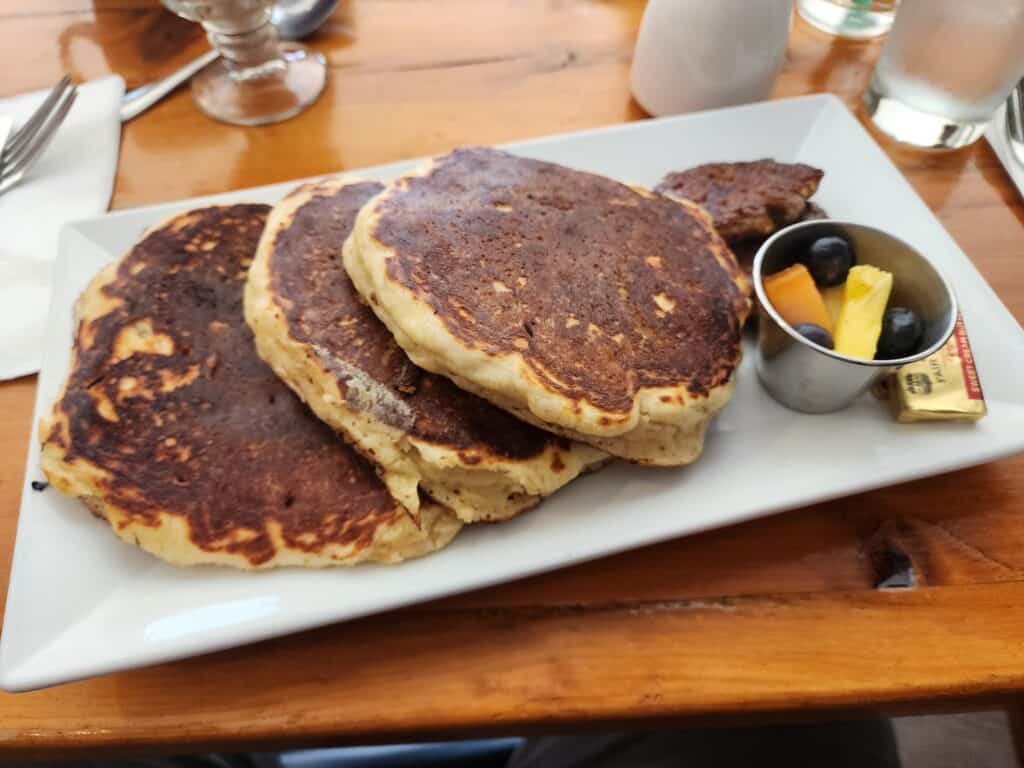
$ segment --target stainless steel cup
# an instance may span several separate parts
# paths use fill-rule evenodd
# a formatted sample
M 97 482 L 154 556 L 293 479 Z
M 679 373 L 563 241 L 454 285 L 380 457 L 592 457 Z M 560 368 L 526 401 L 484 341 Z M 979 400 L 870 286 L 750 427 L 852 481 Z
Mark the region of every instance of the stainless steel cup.
M 828 413 L 847 407 L 879 378 L 903 365 L 928 357 L 942 347 L 952 335 L 957 317 L 956 300 L 948 282 L 922 254 L 903 241 L 872 227 L 833 220 L 817 220 L 800 223 L 781 230 L 767 240 L 756 254 L 753 265 L 753 281 L 759 308 L 759 323 L 756 368 L 762 384 L 775 399 L 791 409 L 807 413 Z M 809 341 L 786 324 L 767 300 L 762 278 L 790 266 L 814 239 L 827 235 L 842 235 L 853 243 L 858 264 L 869 264 L 894 274 L 894 283 L 889 305 L 908 307 L 920 316 L 925 329 L 921 351 L 914 355 L 892 360 L 861 360 L 840 354 Z

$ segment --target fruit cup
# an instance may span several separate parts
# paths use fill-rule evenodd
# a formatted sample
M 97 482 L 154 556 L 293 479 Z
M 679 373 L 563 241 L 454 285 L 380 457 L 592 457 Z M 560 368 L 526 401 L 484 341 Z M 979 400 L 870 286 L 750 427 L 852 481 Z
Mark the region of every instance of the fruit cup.
M 816 220 L 796 224 L 779 231 L 767 240 L 756 254 L 753 265 L 753 281 L 759 308 L 758 342 L 755 362 L 760 381 L 773 398 L 788 408 L 805 413 L 828 413 L 844 409 L 880 378 L 903 365 L 925 358 L 939 350 L 952 335 L 957 317 L 957 303 L 949 283 L 924 255 L 903 241 L 873 227 L 834 220 Z M 924 332 L 920 347 L 914 354 L 896 359 L 858 359 L 834 352 L 800 335 L 783 320 L 767 300 L 763 279 L 792 265 L 814 240 L 827 235 L 840 235 L 852 242 L 859 264 L 871 264 L 894 275 L 893 290 L 888 305 L 909 307 L 922 319 Z

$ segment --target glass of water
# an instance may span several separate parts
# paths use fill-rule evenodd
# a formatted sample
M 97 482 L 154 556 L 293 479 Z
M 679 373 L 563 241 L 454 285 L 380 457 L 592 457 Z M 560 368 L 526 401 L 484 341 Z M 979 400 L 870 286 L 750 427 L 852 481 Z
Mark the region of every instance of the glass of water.
M 296 43 L 279 41 L 277 30 L 270 22 L 273 0 L 163 0 L 165 6 L 184 18 L 201 23 L 212 45 L 222 56 L 192 78 L 193 95 L 199 107 L 209 116 L 225 122 L 242 125 L 256 125 L 280 121 L 299 113 L 315 101 L 323 89 L 326 77 L 326 61 L 322 55 Z
M 817 28 L 834 35 L 851 38 L 872 38 L 886 33 L 891 28 L 898 0 L 798 0 L 797 7 L 800 16 Z
M 956 148 L 972 143 L 982 135 L 992 115 L 1024 73 L 1024 0 L 902 0 L 892 29 L 881 54 L 864 97 L 865 106 L 877 127 L 897 140 L 923 147 Z

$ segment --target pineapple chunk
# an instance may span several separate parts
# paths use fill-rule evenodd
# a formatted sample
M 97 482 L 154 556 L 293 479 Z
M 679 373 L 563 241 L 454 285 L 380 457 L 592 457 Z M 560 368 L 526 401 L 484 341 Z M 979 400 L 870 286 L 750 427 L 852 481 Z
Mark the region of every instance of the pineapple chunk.
M 763 282 L 766 294 L 772 306 L 791 327 L 801 323 L 815 323 L 831 333 L 833 326 L 821 294 L 805 265 L 798 263 L 765 278 Z
M 851 268 L 845 284 L 844 296 L 834 336 L 836 352 L 852 357 L 866 359 L 874 359 L 881 330 L 883 317 L 893 285 L 893 274 L 869 265 L 859 265 Z
M 822 297 L 834 328 L 838 325 L 838 320 L 842 307 L 845 290 L 845 283 L 842 284 L 823 288 L 821 290 Z

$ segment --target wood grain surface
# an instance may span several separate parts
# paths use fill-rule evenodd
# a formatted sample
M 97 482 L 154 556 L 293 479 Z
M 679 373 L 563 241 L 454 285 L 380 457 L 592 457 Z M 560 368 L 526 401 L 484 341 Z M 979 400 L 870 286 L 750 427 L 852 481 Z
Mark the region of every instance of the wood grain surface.
M 916 711 L 990 705 L 1024 688 L 1024 459 L 1019 458 L 874 492 L 609 558 L 575 568 L 378 617 L 196 659 L 23 694 L 0 694 L 0 756 L 354 743 L 362 741 L 648 725 L 676 720 L 816 716 L 839 709 Z M 643 118 L 628 92 L 629 63 L 643 3 L 638 0 L 344 0 L 331 21 L 310 41 L 331 63 L 327 93 L 307 114 L 277 126 L 241 129 L 206 120 L 183 90 L 124 128 L 113 207 L 120 208 L 261 184 L 447 150 L 462 143 L 493 143 Z M 0 49 L 6 53 L 0 96 L 46 87 L 66 71 L 81 81 L 118 71 L 132 87 L 164 74 L 206 48 L 199 29 L 142 0 L 0 1 Z M 880 142 L 1020 321 L 1024 313 L 1022 200 L 986 143 L 945 155 L 908 150 Z M 832 91 L 855 109 L 880 45 L 833 40 L 797 20 L 776 96 Z M 36 382 L 28 378 L 0 385 L 0 574 L 9 571 Z M 875 586 L 908 557 L 918 586 L 911 590 L 877 590 Z

